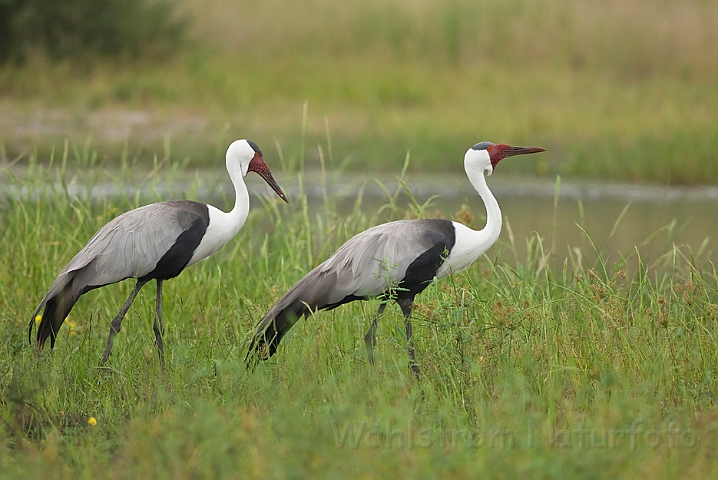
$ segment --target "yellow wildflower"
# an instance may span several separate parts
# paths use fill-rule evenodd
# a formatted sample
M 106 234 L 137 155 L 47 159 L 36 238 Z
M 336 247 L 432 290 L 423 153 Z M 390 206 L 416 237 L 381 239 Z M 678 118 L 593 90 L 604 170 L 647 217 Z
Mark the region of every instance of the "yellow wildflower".
M 37 323 L 41 322 L 42 318 L 42 316 L 41 314 L 37 314 L 35 317 L 35 322 Z M 67 317 L 64 319 L 64 323 L 66 323 L 67 322 L 69 317 Z
M 97 419 L 96 421 L 95 417 L 90 417 L 88 420 L 88 424 L 94 427 L 95 426 L 97 425 Z

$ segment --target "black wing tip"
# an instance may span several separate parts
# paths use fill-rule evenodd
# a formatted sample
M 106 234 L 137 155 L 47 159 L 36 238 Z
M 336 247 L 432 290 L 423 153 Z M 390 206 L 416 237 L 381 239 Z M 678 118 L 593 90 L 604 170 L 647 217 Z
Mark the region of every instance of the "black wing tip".
M 55 343 L 58 332 L 63 322 L 56 323 L 51 320 L 58 315 L 56 298 L 52 298 L 39 306 L 33 314 L 28 325 L 28 341 L 31 346 L 33 343 L 32 335 L 35 324 L 39 322 L 37 326 L 36 343 L 38 350 L 42 350 L 49 337 L 50 343 L 50 349 L 54 348 Z M 41 310 L 42 312 L 39 321 L 38 316 Z
M 275 349 L 268 348 L 264 338 L 257 340 L 255 336 L 246 354 L 244 360 L 245 366 L 248 371 L 253 372 L 256 366 L 261 362 L 268 360 L 274 353 Z
M 277 344 L 276 340 L 277 336 L 276 334 L 270 341 L 267 337 L 266 332 L 260 331 L 253 338 L 245 358 L 245 363 L 249 364 L 250 363 L 256 364 L 259 360 L 264 361 L 269 359 L 276 352 Z
M 45 305 L 44 300 L 35 310 L 32 314 L 30 320 L 28 324 L 28 343 L 32 345 L 32 335 L 35 325 L 38 321 L 38 315 Z
M 37 333 L 37 346 L 39 350 L 43 349 L 49 337 L 50 340 L 50 348 L 53 350 L 57 334 L 50 324 L 48 325 L 41 322 L 40 326 Z
M 301 317 L 306 315 L 310 310 L 306 302 L 298 300 L 290 301 L 288 305 L 278 311 L 277 307 L 285 298 L 297 285 L 295 285 L 263 318 L 259 323 L 255 334 L 251 342 L 247 353 L 245 357 L 245 362 L 248 366 L 255 365 L 259 360 L 263 361 L 267 360 L 275 354 L 281 341 L 285 335 Z M 323 306 L 316 309 L 323 309 L 327 306 Z M 307 278 L 306 276 L 297 283 Z
M 261 322 L 251 342 L 244 360 L 247 367 L 251 370 L 261 361 L 265 361 L 272 357 L 276 352 L 279 344 L 283 336 L 277 328 L 277 319 L 273 318 L 270 320 L 266 320 Z

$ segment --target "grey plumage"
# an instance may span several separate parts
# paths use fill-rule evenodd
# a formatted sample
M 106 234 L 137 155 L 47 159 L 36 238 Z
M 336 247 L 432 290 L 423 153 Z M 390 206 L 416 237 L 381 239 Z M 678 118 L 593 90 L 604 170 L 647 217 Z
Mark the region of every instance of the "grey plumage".
M 450 221 L 435 219 L 421 220 L 404 220 L 378 225 L 356 235 L 341 246 L 331 257 L 311 271 L 295 284 L 268 312 L 260 322 L 250 348 L 250 353 L 256 351 L 260 359 L 273 355 L 280 340 L 299 318 L 319 309 L 331 309 L 348 302 L 376 297 L 413 300 L 414 296 L 428 286 L 455 240 L 453 226 Z M 403 281 L 413 271 L 411 283 Z
M 351 301 L 376 296 L 384 298 L 365 338 L 369 361 L 373 363 L 373 350 L 378 317 L 383 311 L 389 298 L 395 300 L 404 314 L 410 368 L 417 377 L 420 369 L 415 361 L 410 318 L 414 297 L 423 290 L 435 276 L 444 276 L 467 267 L 488 249 L 498 238 L 502 225 L 500 209 L 486 182 L 486 176 L 491 175 L 500 161 L 507 157 L 546 151 L 539 147 L 522 147 L 486 142 L 480 142 L 469 148 L 464 156 L 464 167 L 468 178 L 484 202 L 487 214 L 485 228 L 477 231 L 459 223 L 442 220 L 418 220 L 393 222 L 372 228 L 352 238 L 324 263 L 310 272 L 288 291 L 260 322 L 252 341 L 246 361 L 256 358 L 264 359 L 275 353 L 278 343 L 299 317 L 317 309 L 329 309 Z
M 198 244 L 209 223 L 208 205 L 190 201 L 167 201 L 144 206 L 120 215 L 104 225 L 64 268 L 56 278 L 46 295 L 33 313 L 29 326 L 29 335 L 31 335 L 36 315 L 44 308 L 37 334 L 38 345 L 42 347 L 48 338 L 54 347 L 55 338 L 64 320 L 80 296 L 90 290 L 129 278 L 135 278 L 145 281 L 154 278 L 168 279 L 178 275 L 190 260 L 193 248 L 183 253 L 179 252 L 173 256 L 184 256 L 171 268 L 166 268 L 156 271 L 159 263 L 170 251 L 180 237 L 187 232 L 192 232 L 191 243 Z
M 43 311 L 37 334 L 37 345 L 41 350 L 49 337 L 53 346 L 58 332 L 64 320 L 80 296 L 88 291 L 129 278 L 136 278 L 135 286 L 122 308 L 112 321 L 102 363 L 106 362 L 111 352 L 114 337 L 119 331 L 124 317 L 140 289 L 153 278 L 157 282 L 156 313 L 153 328 L 161 362 L 164 366 L 162 334 L 162 281 L 178 276 L 185 267 L 214 254 L 233 238 L 245 223 L 249 210 L 249 195 L 243 178 L 250 172 L 256 172 L 286 202 L 286 197 L 274 179 L 257 145 L 245 138 L 230 143 L 225 158 L 226 168 L 235 190 L 235 204 L 230 212 L 224 212 L 207 204 L 189 201 L 170 201 L 151 204 L 120 215 L 101 228 L 59 274 L 45 297 L 40 303 L 30 319 L 28 336 L 30 343 L 37 313 Z

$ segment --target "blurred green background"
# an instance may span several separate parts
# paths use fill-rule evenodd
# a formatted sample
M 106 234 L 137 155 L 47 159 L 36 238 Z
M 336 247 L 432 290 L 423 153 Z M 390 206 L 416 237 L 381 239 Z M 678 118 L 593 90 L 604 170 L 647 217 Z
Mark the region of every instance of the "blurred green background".
M 500 165 L 503 171 L 542 176 L 562 175 L 659 184 L 703 184 L 718 181 L 718 2 L 699 0 L 485 0 L 413 1 L 407 0 L 293 1 L 97 1 L 1 0 L 0 11 L 0 138 L 3 158 L 9 162 L 37 148 L 40 158 L 67 138 L 80 145 L 88 141 L 102 159 L 115 162 L 125 145 L 138 164 L 148 163 L 169 140 L 173 153 L 196 165 L 219 165 L 228 141 L 247 136 L 263 147 L 270 162 L 279 145 L 290 160 L 305 156 L 308 167 L 319 163 L 317 144 L 330 145 L 334 159 L 351 169 L 398 173 L 409 150 L 412 171 L 461 171 L 465 148 L 480 140 L 545 146 L 548 155 Z

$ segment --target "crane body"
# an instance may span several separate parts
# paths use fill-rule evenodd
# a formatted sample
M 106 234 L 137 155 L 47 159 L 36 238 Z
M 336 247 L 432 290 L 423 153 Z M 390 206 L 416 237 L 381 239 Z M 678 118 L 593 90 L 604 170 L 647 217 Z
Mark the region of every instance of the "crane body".
M 226 166 L 235 189 L 235 207 L 228 213 L 207 204 L 186 200 L 158 202 L 126 212 L 105 224 L 62 270 L 32 315 L 29 325 L 30 342 L 36 316 L 42 311 L 36 339 L 38 348 L 42 349 L 48 338 L 53 348 L 60 327 L 80 296 L 92 290 L 130 278 L 136 278 L 135 287 L 120 311 L 111 323 L 107 345 L 103 357 L 104 364 L 111 353 L 114 336 L 119 332 L 122 320 L 141 287 L 154 278 L 157 283 L 156 316 L 153 328 L 161 361 L 164 365 L 162 313 L 162 282 L 177 276 L 187 267 L 214 254 L 235 236 L 246 220 L 249 209 L 249 195 L 243 179 L 250 170 L 258 173 L 285 202 L 286 197 L 272 176 L 258 146 L 253 141 L 239 140 L 231 143 L 226 156 Z
M 422 292 L 433 280 L 462 270 L 479 258 L 498 238 L 502 227 L 501 213 L 497 202 L 487 186 L 486 177 L 492 173 L 499 161 L 508 156 L 542 152 L 542 147 L 516 147 L 481 141 L 466 152 L 464 163 L 468 178 L 483 200 L 487 211 L 486 228 L 476 231 L 460 223 L 441 219 L 400 220 L 383 224 L 367 229 L 348 240 L 328 259 L 308 273 L 288 290 L 260 321 L 245 360 L 250 364 L 253 358 L 266 359 L 274 354 L 280 341 L 297 320 L 320 310 L 329 310 L 352 301 L 379 297 L 382 301 L 365 337 L 369 360 L 373 364 L 373 348 L 376 344 L 376 331 L 379 317 L 383 312 L 389 299 L 396 301 L 404 315 L 410 368 L 418 377 L 420 369 L 415 360 L 410 317 L 415 296 Z

